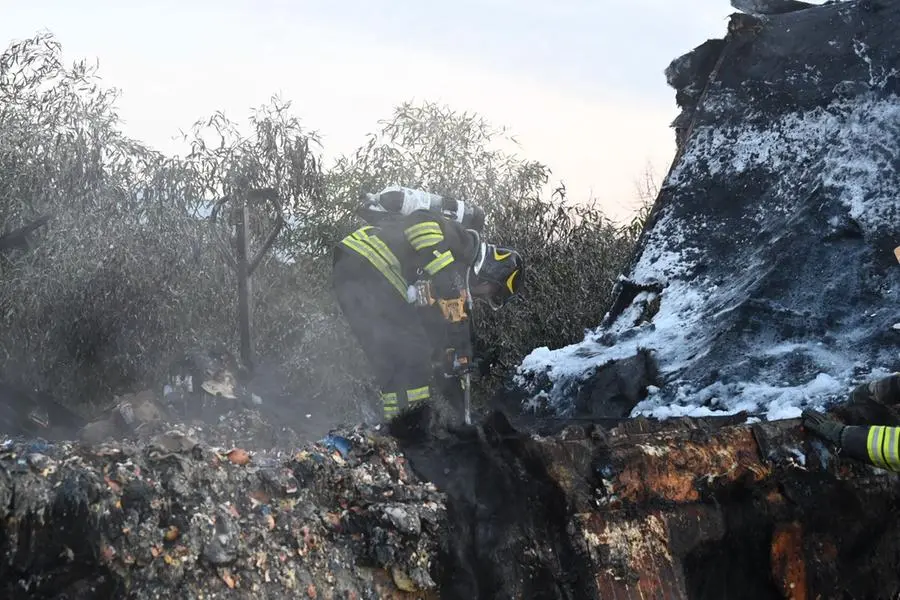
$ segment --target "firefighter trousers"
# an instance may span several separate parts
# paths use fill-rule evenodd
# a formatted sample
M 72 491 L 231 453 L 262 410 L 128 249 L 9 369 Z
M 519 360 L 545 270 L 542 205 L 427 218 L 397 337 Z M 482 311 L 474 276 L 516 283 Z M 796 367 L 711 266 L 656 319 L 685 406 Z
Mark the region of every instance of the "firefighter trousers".
M 349 252 L 338 249 L 335 258 L 333 274 L 334 291 L 342 311 L 355 337 L 373 369 L 381 394 L 384 418 L 389 421 L 402 410 L 431 397 L 432 359 L 433 349 L 432 344 L 415 305 L 408 303 L 388 280 L 359 257 Z

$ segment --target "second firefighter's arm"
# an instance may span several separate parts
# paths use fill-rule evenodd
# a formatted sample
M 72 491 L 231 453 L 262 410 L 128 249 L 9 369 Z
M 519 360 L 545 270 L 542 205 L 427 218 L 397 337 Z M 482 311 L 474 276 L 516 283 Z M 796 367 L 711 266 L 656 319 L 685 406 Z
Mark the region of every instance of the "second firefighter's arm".
M 872 464 L 877 467 L 894 471 L 900 471 L 900 427 L 880 426 L 845 426 L 841 434 L 841 449 L 844 454 L 853 458 Z

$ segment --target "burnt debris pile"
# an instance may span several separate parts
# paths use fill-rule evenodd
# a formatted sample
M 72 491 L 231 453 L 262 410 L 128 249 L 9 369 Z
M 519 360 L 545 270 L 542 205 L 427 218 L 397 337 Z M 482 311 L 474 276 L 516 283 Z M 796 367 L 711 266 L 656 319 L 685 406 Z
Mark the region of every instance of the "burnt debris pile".
M 175 428 L 138 443 L 122 441 L 85 446 L 65 442 L 7 441 L 0 445 L 0 495 L 5 526 L 0 536 L 0 579 L 4 598 L 208 597 L 212 594 L 250 598 L 402 598 L 402 592 L 434 589 L 433 564 L 445 519 L 444 497 L 432 484 L 415 479 L 393 441 L 350 430 L 328 436 L 319 443 L 292 450 L 250 452 L 241 448 L 213 447 Z
M 404 415 L 387 433 L 361 427 L 338 430 L 319 441 L 289 450 L 255 451 L 211 445 L 175 427 L 143 440 L 83 444 L 10 439 L 0 444 L 0 590 L 6 598 L 154 598 L 161 597 L 455 599 L 527 597 L 554 599 L 648 598 L 720 599 L 733 598 L 893 597 L 900 588 L 896 558 L 900 549 L 900 520 L 895 509 L 900 485 L 895 477 L 840 458 L 801 432 L 795 421 L 737 426 L 728 418 L 629 421 L 609 430 L 593 425 L 567 427 L 555 436 L 543 437 L 514 429 L 500 412 L 491 414 L 478 426 L 458 428 L 442 426 L 424 409 Z

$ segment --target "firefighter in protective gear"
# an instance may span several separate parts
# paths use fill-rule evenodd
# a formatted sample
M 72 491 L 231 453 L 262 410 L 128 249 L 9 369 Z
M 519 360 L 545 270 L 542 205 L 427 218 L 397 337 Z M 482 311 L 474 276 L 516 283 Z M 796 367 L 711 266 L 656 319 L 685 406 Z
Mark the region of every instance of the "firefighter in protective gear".
M 336 247 L 334 253 L 333 286 L 341 309 L 374 370 L 381 393 L 385 420 L 390 420 L 402 410 L 430 398 L 435 380 L 446 395 L 453 396 L 460 384 L 459 377 L 473 369 L 472 343 L 470 313 L 473 300 L 485 300 L 496 310 L 518 295 L 522 284 L 523 261 L 518 252 L 482 242 L 477 232 L 427 210 L 417 210 L 376 226 L 366 225 L 346 236 Z M 435 357 L 445 356 L 449 377 L 433 378 Z
M 845 455 L 887 470 L 900 471 L 900 427 L 895 427 L 878 425 L 870 426 L 845 425 L 811 409 L 802 412 L 802 425 L 813 434 L 833 444 Z M 859 386 L 851 394 L 851 402 L 873 400 L 882 404 L 900 404 L 900 374 L 894 374 Z

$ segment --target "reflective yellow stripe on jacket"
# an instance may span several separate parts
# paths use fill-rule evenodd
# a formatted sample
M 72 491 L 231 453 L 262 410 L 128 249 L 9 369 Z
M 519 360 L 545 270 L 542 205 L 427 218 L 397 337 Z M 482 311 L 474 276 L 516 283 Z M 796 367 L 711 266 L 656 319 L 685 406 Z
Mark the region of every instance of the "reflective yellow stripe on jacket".
M 451 249 L 434 248 L 446 240 L 439 223 L 435 221 L 425 221 L 410 226 L 403 231 L 407 240 L 415 251 L 419 252 L 428 248 L 433 248 L 430 254 L 432 258 L 424 267 L 425 272 L 432 277 L 455 261 Z
M 433 276 L 443 269 L 447 267 L 455 261 L 451 251 L 447 250 L 441 253 L 436 250 L 433 253 L 435 258 L 425 265 L 424 269 L 429 275 Z
M 434 221 L 427 221 L 408 227 L 404 232 L 407 239 L 415 251 L 419 251 L 425 248 L 436 245 L 445 239 L 439 224 Z
M 869 429 L 867 441 L 868 455 L 870 460 L 875 466 L 896 471 L 900 471 L 900 428 L 896 427 L 873 426 Z
M 365 258 L 388 279 L 388 280 L 406 300 L 408 284 L 402 274 L 402 269 L 396 256 L 381 239 L 376 236 L 366 233 L 374 228 L 371 226 L 365 226 L 344 238 L 341 243 L 356 252 Z

